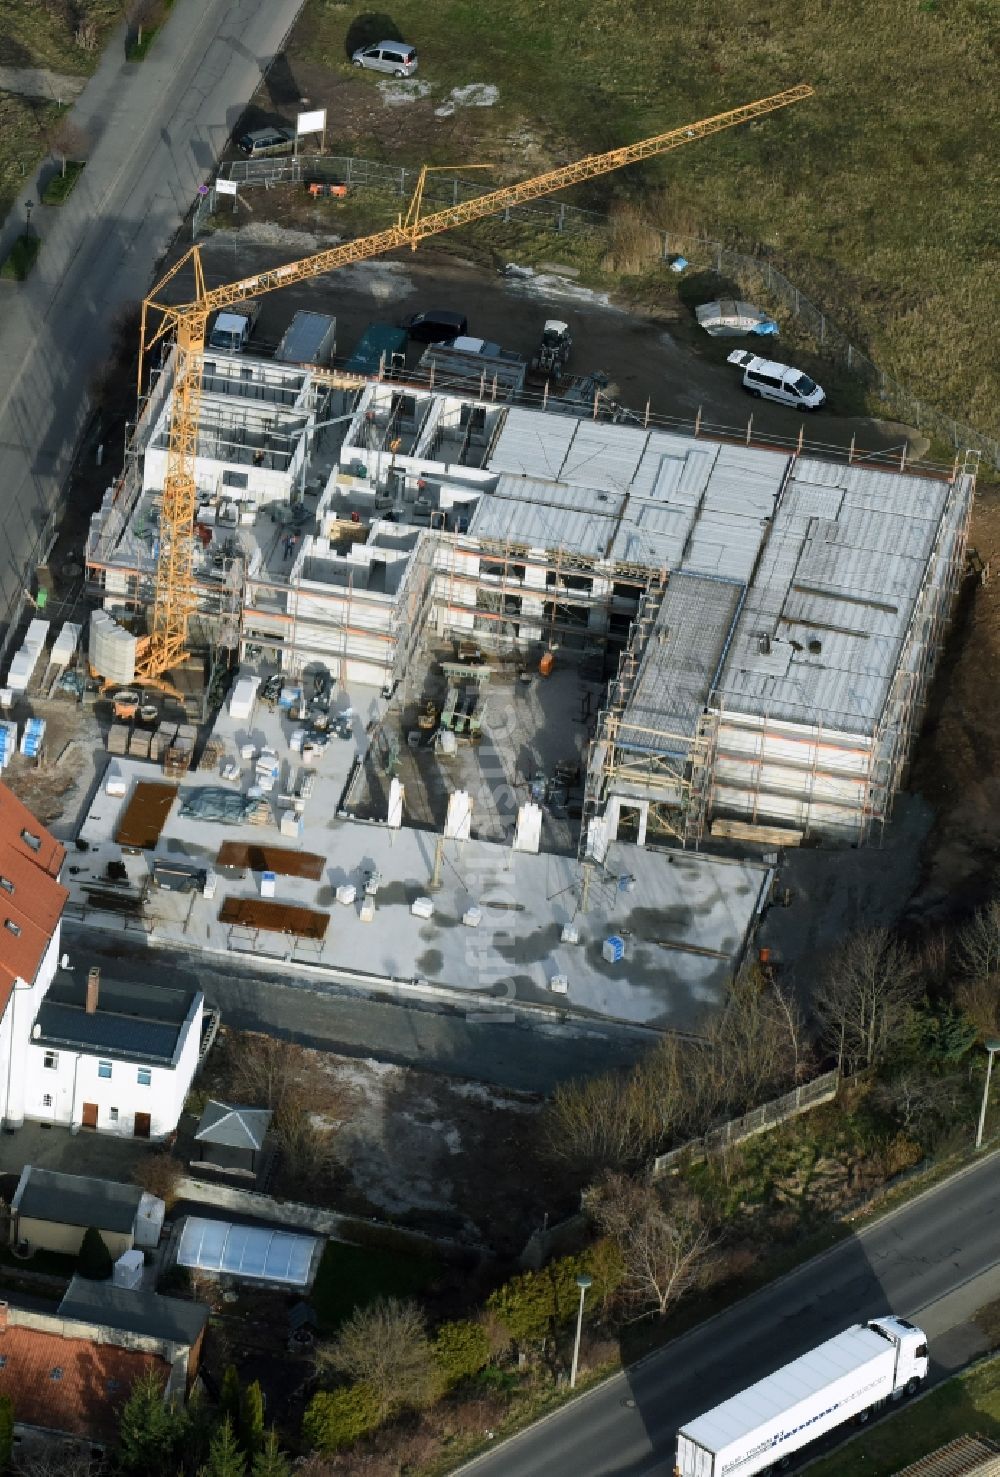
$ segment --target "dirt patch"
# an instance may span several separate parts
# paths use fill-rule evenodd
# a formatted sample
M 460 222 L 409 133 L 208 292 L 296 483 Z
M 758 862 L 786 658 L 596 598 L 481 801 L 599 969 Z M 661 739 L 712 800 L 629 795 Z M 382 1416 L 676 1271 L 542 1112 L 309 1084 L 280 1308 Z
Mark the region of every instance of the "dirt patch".
M 309 1105 L 312 1124 L 324 1134 L 333 1173 L 310 1187 L 309 1199 L 344 1213 L 366 1216 L 489 1249 L 505 1256 L 519 1252 L 532 1229 L 574 1207 L 573 1186 L 540 1167 L 538 1149 L 540 1099 L 364 1058 L 355 1059 L 286 1044 L 296 1085 Z M 209 1094 L 227 1095 L 227 1065 L 252 1037 L 224 1031 L 223 1049 L 209 1061 L 210 1077 L 201 1084 Z M 279 1157 L 270 1189 L 279 1195 L 290 1193 Z

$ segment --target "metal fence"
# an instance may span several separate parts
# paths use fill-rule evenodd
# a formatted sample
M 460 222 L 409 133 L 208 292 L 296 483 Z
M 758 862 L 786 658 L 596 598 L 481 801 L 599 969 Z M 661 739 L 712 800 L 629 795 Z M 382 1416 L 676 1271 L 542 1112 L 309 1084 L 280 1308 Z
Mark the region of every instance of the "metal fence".
M 711 239 L 659 230 L 661 258 L 668 261 L 683 256 L 694 265 L 703 265 L 734 278 L 748 297 L 760 297 L 771 308 L 777 303 L 800 323 L 825 356 L 858 377 L 879 400 L 884 414 L 921 429 L 958 451 L 972 448 L 996 467 L 1000 467 L 1000 440 L 964 424 L 922 399 L 878 366 L 767 257 L 763 247 L 750 254 L 734 251 Z M 371 189 L 399 198 L 409 198 L 416 186 L 419 171 L 349 156 L 306 155 L 295 157 L 231 161 L 223 165 L 219 174 L 245 188 L 266 188 L 314 179 Z M 506 221 L 514 214 L 550 228 L 554 233 L 608 231 L 608 216 L 549 198 L 502 212 L 496 219 Z M 423 201 L 438 206 L 453 205 L 482 193 L 482 185 L 458 177 L 430 174 L 425 179 Z M 211 189 L 197 201 L 193 223 L 194 236 L 206 229 L 209 218 L 226 200 Z
M 814 1107 L 831 1100 L 836 1095 L 840 1081 L 840 1074 L 835 1069 L 799 1087 L 791 1092 L 678 1147 L 654 1159 L 650 1167 L 650 1177 L 654 1180 L 661 1178 L 680 1160 L 686 1157 L 701 1158 L 775 1127 Z

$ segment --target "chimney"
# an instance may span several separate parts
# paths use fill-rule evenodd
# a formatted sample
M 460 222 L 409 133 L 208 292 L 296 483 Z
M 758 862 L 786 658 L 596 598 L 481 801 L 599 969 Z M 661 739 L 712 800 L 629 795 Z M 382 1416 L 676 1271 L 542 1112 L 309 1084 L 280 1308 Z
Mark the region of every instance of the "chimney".
M 89 969 L 88 974 L 86 992 L 86 1014 L 95 1014 L 98 1006 L 100 987 L 100 968 L 95 966 Z

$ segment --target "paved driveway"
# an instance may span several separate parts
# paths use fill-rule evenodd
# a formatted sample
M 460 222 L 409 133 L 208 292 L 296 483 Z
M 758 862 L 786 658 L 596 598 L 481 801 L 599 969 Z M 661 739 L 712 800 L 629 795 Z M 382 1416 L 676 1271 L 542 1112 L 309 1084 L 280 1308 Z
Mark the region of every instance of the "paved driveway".
M 21 1129 L 0 1134 L 0 1174 L 19 1174 L 25 1164 L 65 1173 L 97 1176 L 130 1183 L 133 1168 L 154 1147 L 147 1141 L 82 1131 L 74 1134 L 64 1127 L 48 1127 L 36 1122 L 27 1122 Z
M 199 184 L 211 175 L 219 153 L 300 9 L 302 0 L 178 0 L 144 63 L 124 63 L 124 31 L 111 37 L 100 64 L 70 115 L 95 140 L 89 163 L 65 207 L 35 209 L 31 223 L 44 241 L 38 263 L 26 284 L 0 283 L 0 486 L 4 505 L 0 525 L 0 637 L 17 613 L 30 568 L 44 550 L 78 437 L 87 417 L 87 384 L 106 354 L 115 308 L 144 296 L 157 263 L 189 209 Z M 0 233 L 0 255 L 24 224 L 24 199 L 37 199 L 37 181 L 30 181 Z M 121 448 L 107 448 L 112 466 Z

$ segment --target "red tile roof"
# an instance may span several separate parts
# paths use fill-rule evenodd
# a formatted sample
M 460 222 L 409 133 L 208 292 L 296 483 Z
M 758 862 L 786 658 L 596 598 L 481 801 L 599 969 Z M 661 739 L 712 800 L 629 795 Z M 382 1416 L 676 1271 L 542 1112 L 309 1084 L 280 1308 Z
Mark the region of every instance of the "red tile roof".
M 0 1393 L 11 1397 L 16 1422 L 100 1441 L 112 1440 L 117 1435 L 119 1412 L 137 1378 L 154 1368 L 167 1380 L 169 1365 L 155 1355 L 17 1326 L 9 1326 L 0 1333 Z
M 56 880 L 66 856 L 65 849 L 56 841 L 6 785 L 0 782 L 0 1016 L 5 1009 L 17 977 L 33 983 L 42 959 L 59 922 L 68 893 Z

